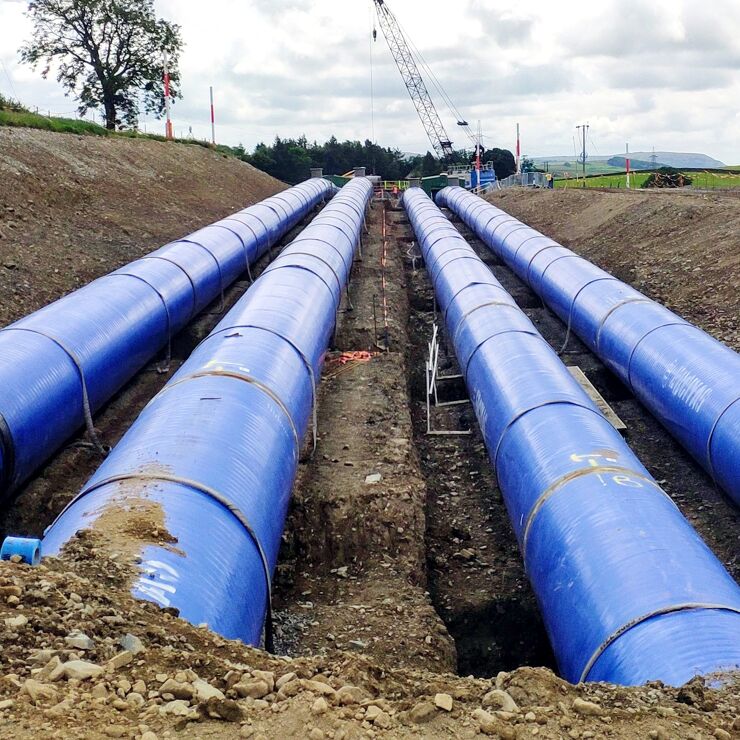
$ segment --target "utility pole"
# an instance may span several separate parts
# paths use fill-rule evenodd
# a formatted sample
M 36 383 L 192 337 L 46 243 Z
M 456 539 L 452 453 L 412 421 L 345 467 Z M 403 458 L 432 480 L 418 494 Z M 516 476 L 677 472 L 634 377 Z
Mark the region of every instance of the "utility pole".
M 520 161 L 520 131 L 519 122 L 516 125 L 516 174 L 521 174 Z
M 584 177 L 583 187 L 586 187 L 586 161 L 587 157 L 586 150 L 586 138 L 587 132 L 590 127 L 588 123 L 576 126 L 577 129 L 581 130 L 582 136 L 582 151 L 581 158 L 583 179 Z
M 215 129 L 215 114 L 214 103 L 213 88 L 211 85 L 210 90 L 210 113 L 211 117 L 212 139 L 212 144 L 214 145 L 216 144 Z

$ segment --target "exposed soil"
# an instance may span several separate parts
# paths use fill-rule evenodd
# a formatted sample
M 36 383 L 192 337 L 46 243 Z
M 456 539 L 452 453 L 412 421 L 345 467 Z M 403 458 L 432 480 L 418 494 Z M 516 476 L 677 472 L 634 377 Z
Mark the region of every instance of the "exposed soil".
M 3 643 L 0 683 L 0 731 L 4 738 L 135 738 L 142 740 L 177 737 L 218 738 L 366 738 L 471 737 L 528 738 L 732 738 L 740 728 L 737 684 L 718 691 L 695 683 L 678 690 L 656 685 L 635 689 L 597 684 L 571 686 L 546 670 L 523 668 L 486 680 L 408 669 L 390 669 L 363 655 L 333 650 L 329 655 L 291 659 L 275 657 L 192 626 L 153 605 L 132 600 L 121 586 L 128 580 L 127 568 L 92 534 L 70 543 L 63 561 L 51 559 L 38 568 L 0 562 L 0 637 Z
M 172 240 L 286 188 L 283 183 L 241 161 L 199 146 L 112 137 L 79 136 L 28 129 L 0 127 L 0 318 L 1 327 Z
M 491 202 L 577 252 L 704 329 L 736 350 L 740 350 L 740 196 L 733 192 L 682 193 L 653 190 L 648 191 L 536 190 L 516 189 L 488 196 Z
M 334 649 L 353 650 L 371 656 L 384 665 L 454 671 L 455 665 L 454 645 L 433 608 L 426 587 L 424 536 L 426 491 L 413 441 L 405 379 L 408 338 L 403 318 L 408 314 L 401 257 L 390 234 L 385 242 L 389 351 L 378 348 L 385 340 L 382 285 L 384 243 L 382 232 L 384 218 L 390 230 L 391 218 L 379 202 L 371 209 L 368 221 L 370 234 L 364 241 L 363 257 L 355 263 L 349 301 L 345 299 L 336 331 L 335 352 L 326 365 L 320 394 L 319 441 L 314 457 L 301 471 L 296 487 L 281 566 L 282 585 L 277 594 L 285 609 L 278 612 L 280 639 L 291 655 L 321 654 Z M 342 353 L 366 353 L 341 365 Z
M 423 362 L 435 308 L 425 271 L 411 260 L 413 238 L 405 215 L 390 204 L 373 204 L 369 228 L 338 323 L 334 345 L 325 365 L 320 393 L 316 452 L 307 445 L 296 486 L 276 581 L 276 645 L 281 656 L 274 656 L 185 623 L 172 612 L 129 597 L 131 566 L 123 539 L 87 533 L 69 545 L 62 559 L 47 559 L 40 569 L 0 562 L 0 736 L 5 737 L 168 738 L 307 737 L 313 740 L 371 737 L 632 738 L 732 738 L 740 733 L 740 690 L 731 676 L 720 691 L 695 682 L 679 690 L 655 684 L 635 689 L 599 684 L 573 686 L 557 678 L 538 612 L 472 412 L 465 403 L 433 409 L 434 429 L 469 431 L 470 435 L 426 436 Z M 702 473 L 584 347 L 572 339 L 565 360 L 580 366 L 628 424 L 628 441 L 728 567 L 738 578 L 738 516 Z M 244 198 L 202 205 L 190 190 L 185 200 L 172 194 L 172 232 L 157 239 L 147 217 L 124 218 L 131 191 L 120 191 L 121 220 L 131 233 L 109 249 L 116 227 L 107 222 L 105 237 L 86 230 L 65 205 L 47 213 L 50 223 L 67 219 L 69 234 L 80 234 L 78 254 L 100 252 L 100 274 L 131 258 L 175 236 L 244 205 Z M 6 518 L 6 525 L 37 535 L 98 464 L 94 453 L 78 444 L 58 455 L 30 485 Z M 167 378 L 150 365 L 95 420 L 108 441 L 113 443 Z M 562 344 L 564 328 L 506 268 L 494 262 L 480 242 L 470 240 L 553 345 Z M 169 542 L 161 511 L 141 510 L 124 534 Z M 40 273 L 28 271 L 27 309 L 9 305 L 0 285 L 0 309 L 9 320 L 47 300 Z M 181 362 L 219 317 L 208 313 L 180 336 L 175 357 Z M 233 163 L 216 158 L 202 188 L 229 188 Z M 38 248 L 65 265 L 72 238 L 60 243 L 50 231 Z M 440 401 L 465 401 L 464 384 L 452 379 L 440 387 Z M 78 274 L 60 266 L 54 296 L 76 287 Z M 20 220 L 11 248 L 18 249 L 34 226 Z M 443 351 L 442 373 L 455 375 L 455 359 Z M 247 285 L 242 282 L 228 296 L 234 302 Z M 189 207 L 199 216 L 197 223 L 184 220 Z M 148 148 L 153 142 L 121 142 Z

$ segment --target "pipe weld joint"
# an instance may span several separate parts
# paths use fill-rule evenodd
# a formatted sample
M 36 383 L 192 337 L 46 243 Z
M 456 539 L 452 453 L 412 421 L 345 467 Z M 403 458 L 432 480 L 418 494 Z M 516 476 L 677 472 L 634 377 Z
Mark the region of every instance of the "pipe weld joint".
M 732 612 L 740 615 L 740 608 L 722 604 L 695 602 L 687 602 L 659 608 L 631 620 L 610 634 L 596 649 L 587 662 L 580 675 L 578 682 L 585 682 L 595 663 L 610 645 L 632 628 L 652 618 L 681 611 L 698 610 L 715 610 Z
M 652 486 L 674 503 L 654 479 L 622 466 L 588 466 L 566 473 L 551 484 L 536 500 L 529 512 L 523 530 L 521 550 L 525 565 L 530 532 L 535 519 L 547 501 L 564 486 L 572 481 L 592 474 L 617 473 L 626 474 Z

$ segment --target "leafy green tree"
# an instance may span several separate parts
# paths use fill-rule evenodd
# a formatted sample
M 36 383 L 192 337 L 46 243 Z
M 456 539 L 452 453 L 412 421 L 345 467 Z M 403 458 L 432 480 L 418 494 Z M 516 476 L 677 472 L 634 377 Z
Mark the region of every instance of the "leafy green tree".
M 533 160 L 525 156 L 521 160 L 521 172 L 532 172 L 537 171 Z
M 183 45 L 179 26 L 156 18 L 153 0 L 31 0 L 27 13 L 33 25 L 32 37 L 21 49 L 21 59 L 33 66 L 43 63 L 42 75 L 45 79 L 55 67 L 57 80 L 78 100 L 80 114 L 102 106 L 105 111 L 106 128 L 113 129 L 122 125 L 134 126 L 142 109 L 147 113 L 160 115 L 164 112 L 163 54 L 168 54 L 171 91 L 172 97 L 180 97 L 178 59 Z
M 501 180 L 515 173 L 516 171 L 516 162 L 513 153 L 506 149 L 494 148 L 485 152 L 484 162 L 492 162 L 497 179 Z
M 431 152 L 427 151 L 422 160 L 421 165 L 421 176 L 423 177 L 432 176 L 440 173 L 442 168 L 441 167 L 440 162 Z
M 288 183 L 296 183 L 308 178 L 310 167 L 322 167 L 327 174 L 343 174 L 350 171 L 356 166 L 366 166 L 368 173 L 378 174 L 385 179 L 394 180 L 405 178 L 413 166 L 398 150 L 381 147 L 369 141 L 349 141 L 339 142 L 334 136 L 323 144 L 308 141 L 304 135 L 296 139 L 283 139 L 277 136 L 272 145 L 258 144 L 252 154 L 241 155 L 238 151 L 233 152 L 254 166 Z

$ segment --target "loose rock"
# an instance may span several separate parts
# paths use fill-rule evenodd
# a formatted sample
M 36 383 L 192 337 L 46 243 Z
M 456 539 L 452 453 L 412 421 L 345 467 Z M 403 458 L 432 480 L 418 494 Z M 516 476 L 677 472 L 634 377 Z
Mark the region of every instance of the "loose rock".
M 318 697 L 314 702 L 311 708 L 311 712 L 315 715 L 321 715 L 325 713 L 328 709 L 328 702 L 322 697 Z
M 410 711 L 409 716 L 412 722 L 419 724 L 428 722 L 434 718 L 437 712 L 435 707 L 431 702 L 425 701 L 416 704 Z
M 251 679 L 246 681 L 242 681 L 234 685 L 234 691 L 236 691 L 237 695 L 243 698 L 250 697 L 254 699 L 261 699 L 269 694 L 270 690 L 268 684 L 264 681 L 260 679 Z
M 453 705 L 453 698 L 449 694 L 443 693 L 437 693 L 434 700 L 435 706 L 447 712 L 451 712 Z
M 102 674 L 104 669 L 100 666 L 90 662 L 81 660 L 72 660 L 61 664 L 57 670 L 50 677 L 53 681 L 57 671 L 64 677 L 68 679 L 88 680 L 96 678 Z
M 500 689 L 493 689 L 486 694 L 483 698 L 482 703 L 484 707 L 491 707 L 505 712 L 518 713 L 520 710 L 513 698 L 505 691 Z
M 600 716 L 603 712 L 602 707 L 597 704 L 578 697 L 573 701 L 573 710 L 579 714 L 586 716 Z

